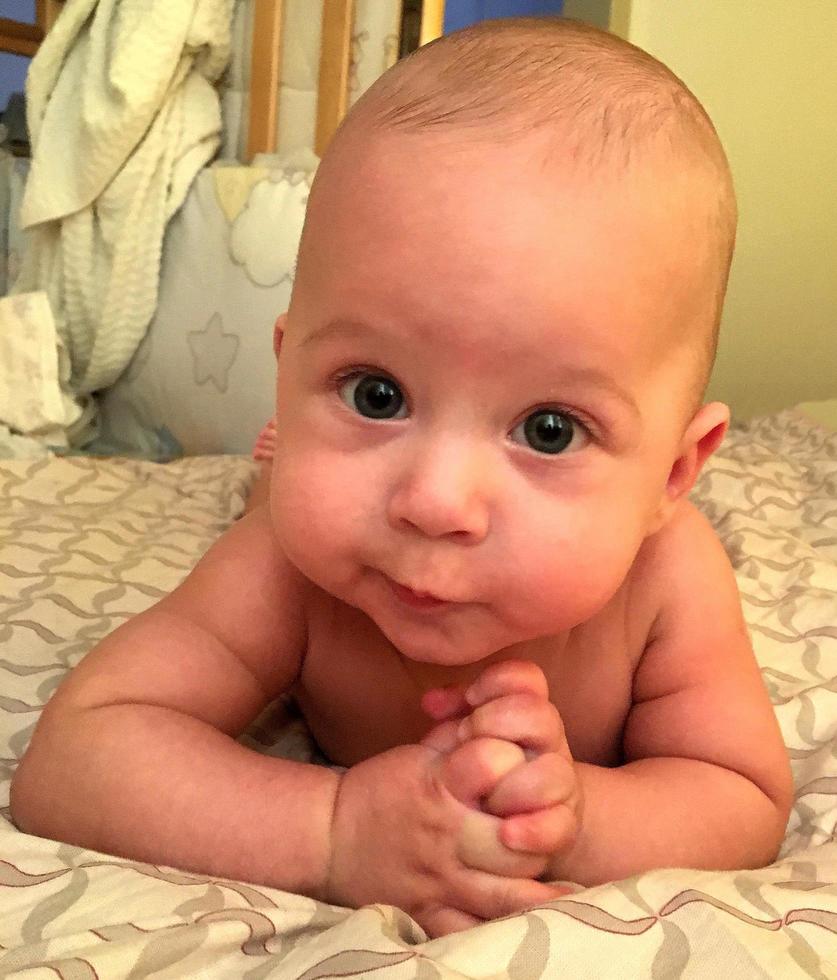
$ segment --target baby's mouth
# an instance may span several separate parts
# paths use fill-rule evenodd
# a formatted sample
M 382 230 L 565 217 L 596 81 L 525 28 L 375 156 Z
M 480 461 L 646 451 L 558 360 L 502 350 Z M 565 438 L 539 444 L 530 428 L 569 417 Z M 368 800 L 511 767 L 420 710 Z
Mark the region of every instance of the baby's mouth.
M 387 580 L 393 592 L 400 601 L 415 609 L 436 609 L 451 604 L 451 600 L 446 600 L 427 592 L 419 592 L 397 582 L 387 576 Z

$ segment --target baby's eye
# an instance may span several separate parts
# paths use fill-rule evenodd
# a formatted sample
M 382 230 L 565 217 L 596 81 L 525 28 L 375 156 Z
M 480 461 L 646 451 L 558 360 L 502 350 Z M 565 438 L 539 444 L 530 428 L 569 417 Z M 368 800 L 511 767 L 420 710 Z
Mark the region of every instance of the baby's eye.
M 586 445 L 587 435 L 582 424 L 571 415 L 565 412 L 554 410 L 539 410 L 532 413 L 511 432 L 516 441 L 522 441 L 514 436 L 520 432 L 527 445 L 537 452 L 556 455 L 570 448 L 574 451 Z
M 403 396 L 397 384 L 384 376 L 367 373 L 357 373 L 343 380 L 339 388 L 340 397 L 349 407 L 366 417 L 374 419 L 406 418 L 406 408 Z M 397 414 L 404 408 L 403 414 Z

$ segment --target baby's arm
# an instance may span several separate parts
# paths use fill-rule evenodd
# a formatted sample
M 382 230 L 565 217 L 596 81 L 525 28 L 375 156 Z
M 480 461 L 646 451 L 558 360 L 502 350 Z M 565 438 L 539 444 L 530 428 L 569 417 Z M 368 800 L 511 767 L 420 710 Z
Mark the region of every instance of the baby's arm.
M 329 822 L 340 777 L 328 769 L 275 760 L 247 749 L 234 739 L 267 704 L 291 684 L 299 667 L 304 641 L 300 602 L 291 572 L 269 544 L 272 538 L 264 511 L 258 511 L 234 525 L 205 556 L 179 588 L 145 613 L 131 619 L 100 643 L 68 677 L 46 708 L 12 784 L 12 819 L 27 832 L 139 859 L 316 894 L 324 878 L 329 858 Z
M 623 733 L 624 765 L 612 769 L 576 763 L 586 807 L 581 831 L 573 848 L 553 862 L 555 876 L 593 884 L 656 867 L 730 869 L 762 867 L 775 859 L 783 838 L 793 794 L 788 756 L 747 635 L 733 572 L 722 546 L 704 517 L 688 504 L 656 543 L 651 559 L 657 574 L 648 577 L 649 587 L 661 596 L 658 616 L 633 679 L 633 701 Z
M 489 666 L 468 692 L 436 691 L 426 697 L 426 710 L 436 718 L 456 717 L 433 731 L 427 739 L 452 747 L 463 716 L 468 718 L 460 737 L 476 740 L 505 739 L 530 749 L 530 758 L 499 777 L 482 802 L 484 810 L 505 817 L 497 835 L 506 846 L 541 853 L 551 837 L 556 842 L 546 877 L 593 885 L 657 867 L 679 866 L 718 869 L 762 866 L 775 859 L 785 828 L 793 792 L 787 755 L 746 634 L 733 575 L 720 543 L 698 512 L 690 512 L 663 545 L 669 554 L 655 554 L 659 570 L 669 593 L 634 680 L 634 702 L 623 737 L 625 764 L 611 769 L 570 760 L 557 712 L 543 693 L 545 682 L 536 665 L 510 662 Z M 684 552 L 689 558 L 679 570 L 672 563 Z
M 145 861 L 269 885 L 352 906 L 382 900 L 403 906 L 434 936 L 554 898 L 555 890 L 531 879 L 538 872 L 529 856 L 503 852 L 487 815 L 479 815 L 479 834 L 495 841 L 480 864 L 461 851 L 463 824 L 474 812 L 445 789 L 445 756 L 424 746 L 401 746 L 358 764 L 341 777 L 327 768 L 263 756 L 234 741 L 264 706 L 289 687 L 300 669 L 305 646 L 303 601 L 297 575 L 276 550 L 264 507 L 236 523 L 212 548 L 177 590 L 145 613 L 125 623 L 82 661 L 48 704 L 12 784 L 12 819 L 27 832 Z

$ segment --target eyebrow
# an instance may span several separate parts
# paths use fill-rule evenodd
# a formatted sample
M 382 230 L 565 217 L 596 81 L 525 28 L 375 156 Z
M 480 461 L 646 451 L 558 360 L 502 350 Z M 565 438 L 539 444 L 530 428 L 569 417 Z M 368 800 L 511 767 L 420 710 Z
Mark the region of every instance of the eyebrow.
M 641 416 L 638 405 L 632 395 L 622 387 L 606 373 L 595 368 L 571 368 L 569 372 L 575 382 L 593 386 L 605 392 L 615 400 L 619 401 L 622 405 L 633 417 L 634 421 L 639 421 Z
M 605 392 L 624 407 L 636 422 L 640 420 L 641 414 L 633 396 L 619 385 L 611 376 L 597 368 L 569 368 L 568 372 L 576 384 L 589 385 Z M 372 326 L 351 320 L 332 320 L 319 327 L 300 342 L 300 349 L 316 343 L 321 343 L 334 339 L 339 339 L 340 334 L 348 337 L 370 332 L 376 334 L 381 333 Z
M 306 347 L 316 342 L 323 342 L 331 339 L 336 335 L 343 334 L 354 335 L 368 331 L 377 332 L 372 328 L 357 321 L 345 320 L 332 320 L 319 327 L 302 340 L 299 344 L 300 349 Z

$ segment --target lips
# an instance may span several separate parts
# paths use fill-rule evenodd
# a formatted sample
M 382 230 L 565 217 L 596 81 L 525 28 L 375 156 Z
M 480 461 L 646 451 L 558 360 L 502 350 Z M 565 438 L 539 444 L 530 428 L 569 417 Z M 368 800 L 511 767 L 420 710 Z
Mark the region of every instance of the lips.
M 389 582 L 393 591 L 398 599 L 413 608 L 424 609 L 432 609 L 441 607 L 449 604 L 449 601 L 440 598 L 430 593 L 422 592 L 417 592 L 390 579 Z

